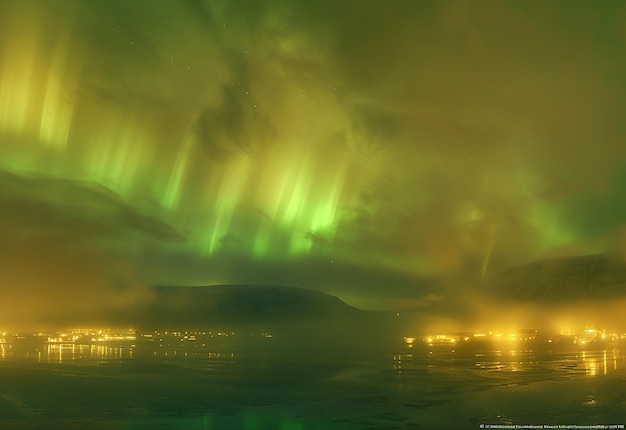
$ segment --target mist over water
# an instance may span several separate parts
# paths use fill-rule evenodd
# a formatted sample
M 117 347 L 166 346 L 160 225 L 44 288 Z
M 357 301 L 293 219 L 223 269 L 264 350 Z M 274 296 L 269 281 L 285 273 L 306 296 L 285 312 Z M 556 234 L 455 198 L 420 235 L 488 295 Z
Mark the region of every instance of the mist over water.
M 318 430 L 469 428 L 492 425 L 625 424 L 626 270 L 626 56 L 626 2 L 581 0 L 468 2 L 293 0 L 134 0 L 1 0 L 0 12 L 0 429 L 125 430 L 171 429 Z

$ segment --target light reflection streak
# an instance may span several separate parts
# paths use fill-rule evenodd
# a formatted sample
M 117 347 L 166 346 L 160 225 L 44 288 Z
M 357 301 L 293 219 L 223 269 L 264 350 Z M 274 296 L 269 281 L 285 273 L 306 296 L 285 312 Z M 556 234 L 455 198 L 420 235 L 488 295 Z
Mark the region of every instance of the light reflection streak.
M 595 351 L 574 351 L 558 353 L 527 350 L 493 351 L 484 351 L 479 353 L 455 352 L 448 350 L 428 350 L 420 354 L 394 355 L 392 359 L 394 369 L 398 376 L 412 374 L 421 369 L 428 370 L 432 372 L 445 372 L 452 369 L 458 363 L 465 366 L 469 365 L 478 374 L 487 377 L 494 372 L 536 375 L 547 370 L 566 377 L 578 376 L 593 377 L 606 376 L 619 370 L 626 369 L 626 355 L 620 353 L 619 349 L 605 350 Z M 609 363 L 610 353 L 612 357 L 612 367 Z
M 122 347 L 103 345 L 57 344 L 48 344 L 46 348 L 46 356 L 42 359 L 40 350 L 38 353 L 38 361 L 55 362 L 61 363 L 65 360 L 78 361 L 82 360 L 95 361 L 102 361 L 132 359 L 133 348 L 128 348 L 127 351 Z

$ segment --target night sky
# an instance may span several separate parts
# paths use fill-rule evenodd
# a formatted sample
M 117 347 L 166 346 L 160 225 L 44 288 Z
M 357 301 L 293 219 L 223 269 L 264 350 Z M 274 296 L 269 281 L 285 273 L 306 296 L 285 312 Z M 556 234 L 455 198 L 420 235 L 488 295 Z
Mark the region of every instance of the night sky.
M 146 285 L 196 285 L 247 283 L 299 286 L 326 291 L 364 309 L 419 309 L 457 292 L 478 287 L 511 266 L 553 256 L 588 254 L 620 247 L 626 224 L 626 5 L 623 1 L 356 1 L 316 0 L 224 1 L 4 0 L 0 5 L 0 309 L 6 318 L 33 314 L 52 307 L 126 306 L 144 298 Z

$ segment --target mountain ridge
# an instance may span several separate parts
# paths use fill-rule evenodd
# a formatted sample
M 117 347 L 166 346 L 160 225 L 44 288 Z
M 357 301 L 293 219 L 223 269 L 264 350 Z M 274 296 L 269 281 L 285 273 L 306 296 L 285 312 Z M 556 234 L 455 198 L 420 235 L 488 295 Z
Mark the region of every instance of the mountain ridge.
M 496 297 L 504 299 L 546 303 L 588 300 L 597 301 L 622 297 L 626 297 L 626 262 L 618 255 L 608 252 L 592 254 L 551 258 L 532 262 L 510 268 L 488 283 L 487 290 Z
M 337 297 L 317 290 L 286 286 L 247 284 L 220 284 L 216 285 L 192 286 L 158 285 L 149 288 L 149 299 L 139 305 L 134 311 L 134 319 L 143 324 L 172 324 L 204 326 L 212 324 L 267 324 L 306 320 L 347 318 L 360 315 L 363 311 L 347 304 Z

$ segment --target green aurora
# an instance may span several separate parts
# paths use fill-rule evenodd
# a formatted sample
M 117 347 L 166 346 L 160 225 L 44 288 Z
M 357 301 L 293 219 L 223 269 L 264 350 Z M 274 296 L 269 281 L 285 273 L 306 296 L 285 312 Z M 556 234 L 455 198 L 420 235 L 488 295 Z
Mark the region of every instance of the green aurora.
M 154 1 L 8 0 L 0 8 L 0 286 L 16 301 L 10 308 L 32 308 L 72 298 L 95 306 L 103 301 L 122 306 L 141 296 L 141 286 L 152 284 L 262 283 L 311 287 L 339 295 L 351 304 L 368 308 L 401 309 L 425 306 L 453 290 L 477 284 L 513 265 L 549 256 L 596 252 L 619 246 L 626 219 L 626 3 L 619 1 L 487 1 Z M 31 303 L 34 294 L 42 304 Z

